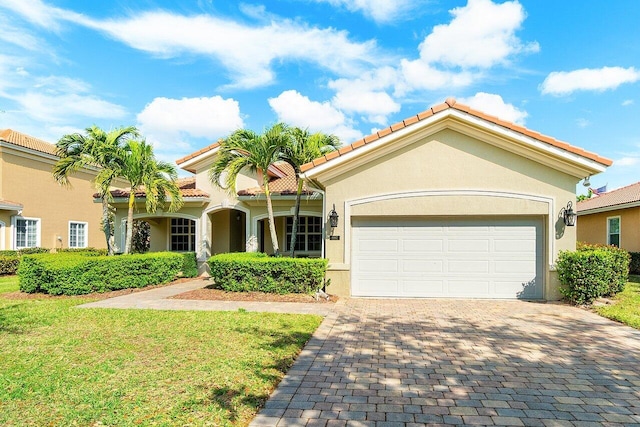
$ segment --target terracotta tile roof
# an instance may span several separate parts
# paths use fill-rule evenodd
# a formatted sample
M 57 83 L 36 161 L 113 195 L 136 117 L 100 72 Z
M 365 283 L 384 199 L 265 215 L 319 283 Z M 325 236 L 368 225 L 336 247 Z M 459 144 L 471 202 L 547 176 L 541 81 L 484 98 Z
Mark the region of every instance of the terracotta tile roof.
M 513 123 L 502 120 L 497 117 L 486 114 L 462 104 L 457 103 L 454 98 L 448 98 L 444 103 L 440 104 L 379 131 L 340 149 L 337 153 L 331 153 L 314 160 L 300 167 L 303 173 L 313 168 L 356 149 L 360 148 L 392 133 L 412 125 L 428 118 L 448 109 L 455 109 L 492 123 L 522 134 L 529 137 L 567 151 L 584 157 L 606 166 L 610 166 L 613 161 L 569 144 L 531 130 Z
M 285 195 L 295 195 L 297 192 L 297 183 L 294 170 L 289 164 L 283 162 L 276 165 L 278 170 L 279 170 L 287 174 L 281 178 L 275 177 L 269 181 L 269 188 L 272 194 Z M 253 196 L 264 193 L 264 190 L 260 187 L 256 187 L 238 191 L 238 196 Z M 303 185 L 303 194 L 307 195 L 315 193 L 305 185 Z
M 178 185 L 181 191 L 182 196 L 186 198 L 208 198 L 209 194 L 201 190 L 196 188 L 195 177 L 190 177 L 186 178 L 181 178 L 177 180 Z M 130 196 L 130 189 L 117 189 L 111 191 L 112 197 L 117 198 L 125 198 Z M 145 197 L 146 193 L 144 187 L 135 192 L 135 197 Z M 94 194 L 94 198 L 99 198 L 98 193 Z
M 627 186 L 598 195 L 577 203 L 576 208 L 577 212 L 583 212 L 596 209 L 624 205 L 629 203 L 640 202 L 640 182 L 638 182 Z
M 9 129 L 0 130 L 0 140 L 11 144 L 30 149 L 47 154 L 56 155 L 56 147 L 52 144 L 40 139 Z
M 220 142 L 219 141 L 214 143 L 195 152 L 176 160 L 176 164 L 179 165 L 198 156 L 214 149 L 220 146 Z

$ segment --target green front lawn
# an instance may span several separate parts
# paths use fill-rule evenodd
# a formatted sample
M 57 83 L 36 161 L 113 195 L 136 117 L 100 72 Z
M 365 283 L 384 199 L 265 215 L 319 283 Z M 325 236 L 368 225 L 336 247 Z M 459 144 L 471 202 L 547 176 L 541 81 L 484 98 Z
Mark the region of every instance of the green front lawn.
M 71 425 L 246 425 L 265 401 L 321 320 L 319 316 L 270 314 L 241 312 L 193 312 L 133 310 L 79 309 L 74 307 L 89 300 L 78 298 L 51 298 L 39 300 L 9 300 L 0 297 L 0 425 L 64 426 Z M 0 279 L 0 293 L 18 290 L 16 277 Z
M 629 282 L 626 285 L 624 291 L 614 297 L 614 304 L 600 307 L 596 307 L 597 313 L 605 317 L 621 322 L 637 329 L 640 329 L 640 286 L 635 277 L 631 277 Z
M 0 294 L 10 292 L 18 291 L 19 289 L 18 280 L 17 276 L 0 276 Z

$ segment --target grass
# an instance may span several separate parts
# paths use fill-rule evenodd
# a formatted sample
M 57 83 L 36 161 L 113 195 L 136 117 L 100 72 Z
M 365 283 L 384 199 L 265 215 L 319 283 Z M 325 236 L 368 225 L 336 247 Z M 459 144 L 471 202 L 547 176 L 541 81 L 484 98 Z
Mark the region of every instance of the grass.
M 17 276 L 0 276 L 0 294 L 10 292 L 18 291 L 19 289 L 18 281 Z
M 231 426 L 248 424 L 282 377 L 321 320 L 319 316 L 270 314 L 242 312 L 193 312 L 138 310 L 79 309 L 74 306 L 90 300 L 79 298 L 51 298 L 39 300 L 10 300 L 0 297 L 0 426 L 18 426 L 116 425 L 120 426 L 157 425 L 202 425 Z M 0 293 L 18 289 L 15 278 L 0 278 Z
M 615 320 L 640 330 L 640 284 L 636 277 L 630 277 L 630 281 L 626 285 L 624 291 L 614 297 L 614 303 L 610 305 L 598 307 L 595 308 L 598 314 L 613 320 Z

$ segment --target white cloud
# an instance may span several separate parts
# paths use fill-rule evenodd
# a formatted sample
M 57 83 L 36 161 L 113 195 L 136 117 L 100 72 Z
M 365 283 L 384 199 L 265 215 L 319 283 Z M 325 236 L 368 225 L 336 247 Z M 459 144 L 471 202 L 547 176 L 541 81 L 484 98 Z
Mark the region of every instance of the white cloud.
M 359 12 L 378 23 L 385 23 L 394 22 L 400 19 L 408 18 L 411 11 L 424 6 L 428 1 L 404 0 L 315 0 L 319 3 L 328 3 L 335 7 L 343 7 L 352 12 Z
M 239 103 L 233 99 L 224 99 L 218 95 L 211 97 L 172 99 L 162 97 L 156 98 L 143 109 L 137 116 L 138 126 L 143 134 L 158 147 L 166 148 L 187 136 L 198 138 L 204 138 L 213 141 L 244 126 L 240 113 Z
M 512 122 L 517 124 L 524 125 L 525 119 L 529 116 L 527 112 L 519 109 L 512 104 L 506 103 L 500 95 L 480 92 L 469 98 L 459 98 L 458 100 L 461 104 L 465 104 L 484 113 L 496 116 L 503 120 Z
M 587 127 L 591 124 L 590 121 L 584 118 L 579 118 L 575 120 L 578 127 L 583 128 Z
M 624 157 L 614 161 L 614 165 L 623 167 L 634 166 L 638 165 L 640 162 L 640 158 L 636 157 Z
M 345 115 L 328 102 L 320 103 L 322 102 L 312 101 L 307 97 L 294 90 L 283 91 L 278 97 L 268 99 L 269 104 L 278 116 L 278 120 L 297 127 L 308 128 L 312 131 L 319 131 L 338 136 L 345 143 L 349 143 L 363 136 L 361 132 L 352 127 Z
M 42 92 L 30 92 L 21 93 L 10 97 L 21 106 L 25 114 L 39 120 L 58 122 L 78 117 L 82 117 L 106 119 L 118 119 L 126 116 L 126 110 L 121 106 L 101 99 L 95 96 L 82 94 L 70 93 L 57 93 L 49 94 Z
M 521 26 L 526 16 L 522 5 L 516 1 L 508 1 L 500 4 L 496 4 L 489 0 L 469 0 L 467 5 L 449 10 L 453 17 L 451 23 L 434 26 L 433 31 L 424 40 L 420 46 L 420 58 L 427 63 L 437 63 L 447 66 L 467 68 L 473 67 L 482 68 L 489 68 L 495 65 L 505 63 L 512 55 L 524 52 L 537 52 L 540 48 L 536 42 L 525 44 L 514 34 Z
M 59 31 L 61 28 L 60 21 L 64 20 L 69 21 L 83 21 L 85 18 L 80 14 L 67 10 L 47 5 L 42 0 L 1 0 L 0 6 L 11 10 L 30 22 L 41 27 L 51 31 Z
M 626 68 L 618 67 L 604 67 L 597 69 L 582 69 L 566 72 L 553 72 L 548 75 L 539 88 L 543 94 L 549 94 L 558 96 L 569 95 L 576 91 L 603 91 L 611 89 L 615 89 L 622 84 L 627 83 L 633 83 L 640 80 L 640 72 L 633 67 Z
M 410 91 L 417 90 L 436 90 L 446 88 L 457 88 L 469 86 L 479 77 L 479 74 L 467 71 L 447 71 L 440 70 L 419 59 L 414 61 L 403 59 L 401 62 L 401 68 L 402 78 L 396 85 L 396 94 L 400 96 Z
M 388 115 L 395 113 L 400 111 L 401 105 L 394 100 L 384 89 L 393 85 L 397 79 L 397 74 L 396 70 L 390 67 L 385 67 L 363 74 L 360 78 L 354 79 L 340 79 L 329 82 L 329 88 L 336 90 L 336 94 L 332 100 L 332 105 L 346 112 L 363 114 L 366 120 L 372 123 L 376 123 L 382 125 L 386 124 Z
M 621 105 L 627 107 L 625 106 L 630 106 L 634 104 L 634 100 L 630 99 L 626 99 L 628 100 L 624 100 Z

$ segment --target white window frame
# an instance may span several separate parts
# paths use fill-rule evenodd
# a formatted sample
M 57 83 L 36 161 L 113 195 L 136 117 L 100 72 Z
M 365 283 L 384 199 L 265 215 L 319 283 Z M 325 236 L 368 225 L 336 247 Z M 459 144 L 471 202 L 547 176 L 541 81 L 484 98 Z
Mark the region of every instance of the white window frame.
M 41 228 L 42 222 L 41 218 L 30 217 L 16 216 L 12 216 L 11 220 L 12 226 L 12 249 L 17 250 L 26 248 L 28 247 L 18 247 L 17 242 L 17 220 L 29 220 L 36 221 L 36 243 L 35 247 L 41 247 Z
M 611 235 L 610 224 L 611 220 L 616 219 L 618 220 L 618 247 L 621 247 L 621 216 L 614 216 L 610 217 L 607 217 L 607 235 L 606 237 L 607 245 L 611 245 L 612 244 L 610 240 Z
M 88 226 L 89 228 L 88 222 L 80 221 L 69 221 L 68 224 L 68 247 L 71 248 L 75 248 L 79 249 L 82 248 L 87 248 L 88 246 Z M 71 228 L 72 224 L 84 225 L 84 240 L 83 245 L 75 246 L 71 246 Z
M 184 217 L 171 217 L 168 222 L 168 229 L 169 233 L 168 244 L 168 251 L 174 251 L 172 242 L 172 238 L 174 234 L 172 230 L 173 225 L 172 224 L 174 220 L 184 220 L 189 221 L 189 233 L 178 233 L 175 235 L 189 236 L 188 247 L 187 252 L 197 252 L 197 234 L 198 232 L 197 221 L 193 219 Z M 190 230 L 192 225 L 194 226 L 194 230 L 193 235 Z M 193 251 L 191 250 L 191 246 L 195 247 Z M 186 251 L 176 251 L 179 252 L 184 252 Z
M 296 254 L 304 254 L 313 255 L 321 253 L 321 247 L 317 250 L 308 250 L 309 244 L 309 235 L 318 235 L 319 233 L 321 243 L 323 238 L 322 223 L 322 217 L 311 215 L 301 215 L 299 219 L 305 218 L 305 222 L 308 221 L 308 218 L 320 218 L 320 232 L 315 232 L 309 233 L 308 228 L 309 224 L 306 222 L 306 231 L 302 233 L 298 232 L 297 236 L 305 235 L 305 249 L 296 250 Z M 292 233 L 287 232 L 289 217 L 293 222 L 293 216 L 286 216 L 284 221 L 285 233 L 284 231 L 285 238 L 285 242 L 284 246 L 286 251 L 288 252 L 291 250 L 288 246 L 290 241 L 290 237 Z M 298 243 L 299 241 L 295 242 Z

